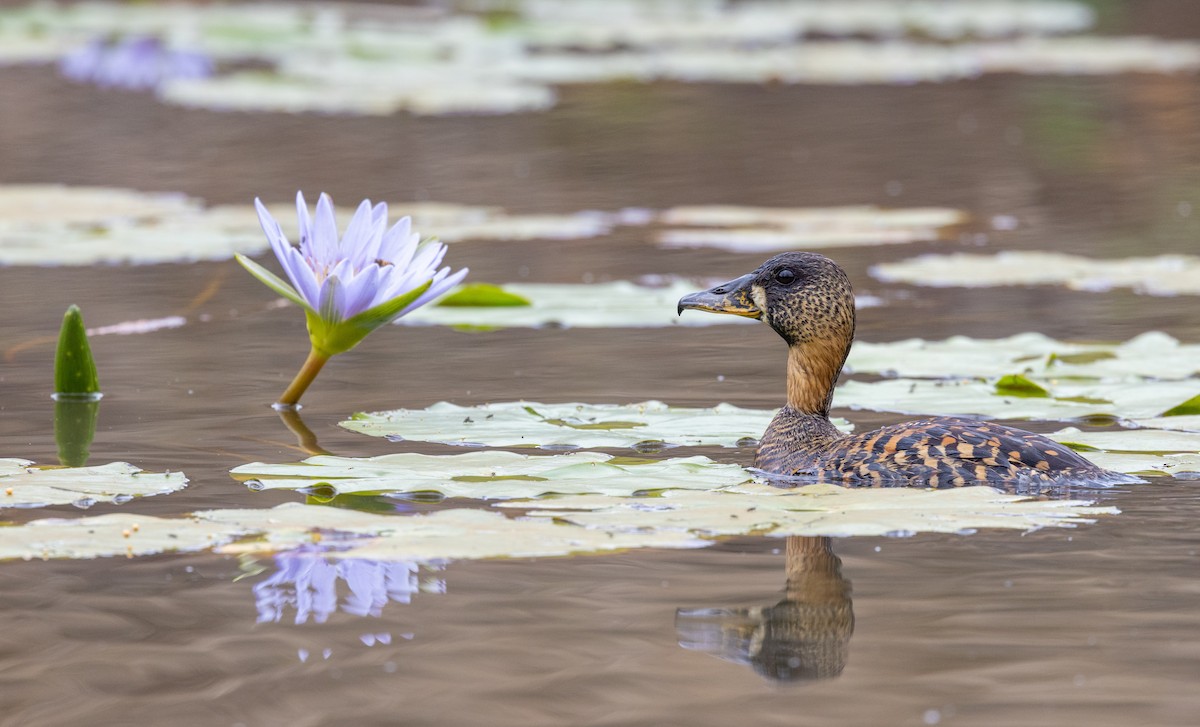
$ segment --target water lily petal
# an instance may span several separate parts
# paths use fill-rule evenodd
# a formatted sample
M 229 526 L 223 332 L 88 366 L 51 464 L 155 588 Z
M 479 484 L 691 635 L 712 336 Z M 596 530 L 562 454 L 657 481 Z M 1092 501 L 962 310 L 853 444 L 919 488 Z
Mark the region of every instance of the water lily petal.
M 312 235 L 312 224 L 307 204 L 305 200 L 302 192 L 298 191 L 296 197 L 297 217 L 299 228 L 299 246 L 300 250 L 304 256 L 311 256 L 313 253 L 311 245 Z
M 327 194 L 321 193 L 317 204 L 315 218 L 311 229 L 312 235 L 311 248 L 314 261 L 328 265 L 339 258 L 340 254 L 337 229 L 332 200 Z
M 383 300 L 376 300 L 376 296 L 379 291 L 379 279 L 384 273 L 384 269 L 376 265 L 369 265 L 353 276 L 345 280 L 343 318 L 350 318 L 375 305 Z
M 344 287 L 337 275 L 330 275 L 323 282 L 321 286 L 317 313 L 326 323 L 337 324 L 344 320 L 342 313 L 345 299 Z
M 294 247 L 289 247 L 280 259 L 292 282 L 299 293 L 314 310 L 318 305 L 320 284 L 312 268 L 298 249 Z
M 363 200 L 360 204 L 352 218 L 339 245 L 340 254 L 350 261 L 355 270 L 359 270 L 372 263 L 377 258 L 379 241 L 383 230 L 383 222 L 373 218 L 372 206 L 369 200 Z
M 397 318 L 402 317 L 413 310 L 422 306 L 445 293 L 456 285 L 465 277 L 470 269 L 464 268 L 452 274 L 448 274 L 451 268 L 447 267 L 439 271 L 435 276 L 428 290 L 416 299 L 412 304 L 405 308 Z
M 419 242 L 419 235 L 411 231 L 412 224 L 410 216 L 403 217 L 385 233 L 380 248 L 379 259 L 390 263 L 395 267 L 403 269 L 407 267 L 410 262 Z

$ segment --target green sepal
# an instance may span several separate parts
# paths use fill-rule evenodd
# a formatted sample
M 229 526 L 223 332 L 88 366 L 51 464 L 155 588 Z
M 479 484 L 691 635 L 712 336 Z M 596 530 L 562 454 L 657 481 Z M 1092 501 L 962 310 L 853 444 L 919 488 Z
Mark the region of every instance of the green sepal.
M 281 296 L 299 305 L 307 311 L 311 311 L 312 307 L 293 287 L 283 280 L 252 260 L 241 254 L 235 254 L 235 259 L 252 275 L 265 285 Z
M 393 320 L 407 307 L 430 287 L 433 281 L 428 281 L 422 285 L 343 321 L 330 321 L 306 306 L 305 310 L 309 334 L 313 348 L 319 353 L 328 357 L 350 350 L 375 329 Z
M 1165 411 L 1161 416 L 1167 417 L 1174 416 L 1195 415 L 1200 414 L 1200 395 L 1197 395 L 1180 404 L 1173 407 Z
M 92 397 L 100 392 L 97 371 L 88 342 L 86 330 L 80 309 L 75 305 L 71 305 L 65 313 L 60 331 L 55 358 L 55 393 L 69 397 Z

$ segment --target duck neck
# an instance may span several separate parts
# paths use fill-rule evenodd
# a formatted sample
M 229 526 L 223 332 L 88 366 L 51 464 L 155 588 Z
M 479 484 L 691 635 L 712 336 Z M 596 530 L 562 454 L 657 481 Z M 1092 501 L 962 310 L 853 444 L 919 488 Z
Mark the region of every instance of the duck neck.
M 816 415 L 827 418 L 831 404 L 834 386 L 848 352 L 849 345 L 837 346 L 825 341 L 794 342 L 789 348 L 787 367 L 787 405 L 802 414 Z

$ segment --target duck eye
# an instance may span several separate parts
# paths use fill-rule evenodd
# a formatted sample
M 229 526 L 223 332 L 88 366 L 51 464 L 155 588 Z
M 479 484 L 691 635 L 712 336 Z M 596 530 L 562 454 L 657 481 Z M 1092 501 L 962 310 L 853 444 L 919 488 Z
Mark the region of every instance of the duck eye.
M 780 283 L 784 285 L 791 285 L 796 279 L 796 275 L 792 270 L 784 268 L 786 269 L 779 270 L 775 275 L 775 279 Z

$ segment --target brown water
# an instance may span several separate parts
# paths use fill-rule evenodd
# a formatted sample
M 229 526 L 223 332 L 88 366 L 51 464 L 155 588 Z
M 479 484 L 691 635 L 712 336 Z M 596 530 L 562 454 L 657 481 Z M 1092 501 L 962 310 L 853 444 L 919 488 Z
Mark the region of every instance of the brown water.
M 460 563 L 415 574 L 423 590 L 365 617 L 342 611 L 297 625 L 293 607 L 257 622 L 276 565 L 204 554 L 124 560 L 0 564 L 0 724 L 324 725 L 328 724 L 663 725 L 740 723 L 803 725 L 1191 725 L 1200 723 L 1200 493 L 1195 482 L 1163 480 L 1101 494 L 1123 514 L 1073 530 L 837 540 L 840 576 L 831 557 L 788 556 L 782 539 L 742 539 L 702 551 L 640 552 L 605 557 Z M 337 201 L 427 199 L 501 205 L 518 212 L 667 206 L 687 203 L 944 205 L 968 210 L 976 219 L 963 242 L 837 251 L 861 291 L 887 294 L 892 304 L 860 314 L 859 338 L 999 336 L 1032 329 L 1066 338 L 1123 339 L 1152 328 L 1200 341 L 1196 299 L 1076 293 L 1055 289 L 934 290 L 880 285 L 865 273 L 869 264 L 937 249 L 1057 249 L 1102 257 L 1196 251 L 1200 230 L 1200 86 L 1194 77 L 1126 76 L 1092 79 L 997 77 L 960 84 L 850 88 L 628 85 L 570 88 L 553 112 L 493 118 L 383 119 L 206 113 L 160 106 L 147 95 L 105 92 L 64 83 L 48 69 L 0 70 L 0 183 L 57 182 L 182 191 L 217 204 L 289 199 L 296 189 L 329 191 Z M 49 344 L 24 344 L 54 332 L 67 303 L 82 304 L 90 325 L 181 313 L 215 280 L 220 292 L 194 309 L 184 329 L 92 341 L 106 393 L 91 462 L 129 461 L 150 470 L 184 470 L 192 480 L 184 492 L 120 506 L 123 511 L 168 515 L 209 507 L 268 507 L 299 495 L 249 492 L 227 470 L 245 461 L 292 461 L 302 454 L 267 403 L 284 387 L 307 348 L 301 315 L 269 306 L 271 295 L 232 263 L 140 267 L 0 269 L 0 454 L 54 463 Z M 389 328 L 330 365 L 306 398 L 305 418 L 326 448 L 345 455 L 372 455 L 400 446 L 340 431 L 335 422 L 354 410 L 511 400 L 776 405 L 782 396 L 783 346 L 765 329 L 750 326 L 679 330 L 517 330 L 470 334 L 435 328 Z M 666 273 L 733 277 L 761 260 L 719 251 L 656 250 L 644 230 L 625 229 L 609 240 L 454 245 L 449 257 L 479 281 L 573 282 Z M 758 635 L 797 671 L 816 653 L 838 677 L 792 684 L 763 677 L 755 667 L 679 646 L 706 640 L 729 657 L 743 656 L 772 613 L 777 623 Z M 1200 38 L 1200 16 L 1186 2 L 1127 5 L 1121 28 Z M 12 521 L 83 513 L 64 507 L 3 514 Z M 1002 213 L 1022 220 L 1014 232 L 993 232 L 986 221 Z M 897 419 L 863 412 L 840 412 L 865 428 Z M 708 455 L 746 464 L 750 451 L 714 449 Z

